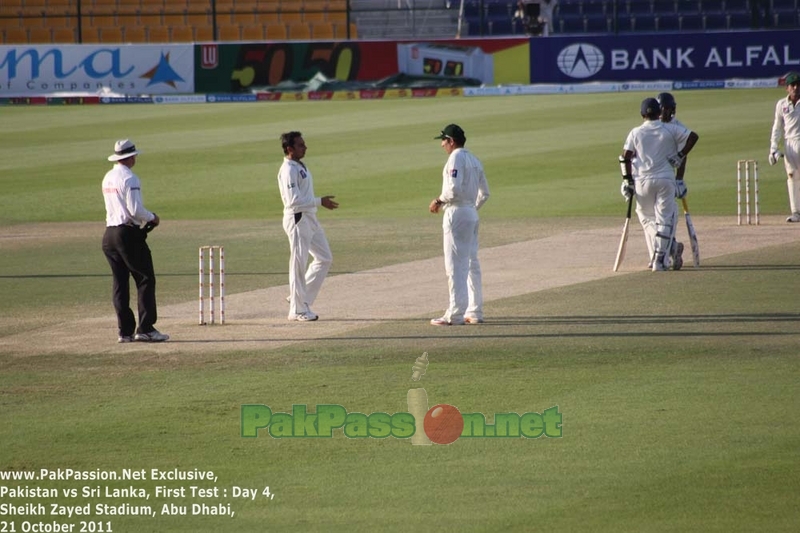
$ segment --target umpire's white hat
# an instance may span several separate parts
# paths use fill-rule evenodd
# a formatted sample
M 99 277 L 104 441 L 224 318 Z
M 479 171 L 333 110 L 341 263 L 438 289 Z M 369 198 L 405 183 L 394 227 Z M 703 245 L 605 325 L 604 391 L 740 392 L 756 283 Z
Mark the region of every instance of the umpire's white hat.
M 108 157 L 108 161 L 120 161 L 139 154 L 133 142 L 129 139 L 117 140 L 114 149 L 114 154 Z

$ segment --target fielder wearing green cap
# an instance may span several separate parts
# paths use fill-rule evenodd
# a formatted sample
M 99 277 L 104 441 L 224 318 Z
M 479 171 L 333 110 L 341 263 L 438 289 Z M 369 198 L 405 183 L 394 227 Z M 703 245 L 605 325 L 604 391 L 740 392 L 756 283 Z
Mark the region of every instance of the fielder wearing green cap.
M 478 230 L 479 222 L 478 211 L 489 197 L 488 185 L 481 162 L 464 147 L 466 136 L 463 129 L 455 124 L 448 124 L 435 139 L 441 139 L 441 146 L 449 156 L 443 170 L 441 194 L 430 202 L 429 211 L 436 214 L 443 209 L 443 240 L 445 271 L 448 278 L 449 294 L 449 305 L 443 316 L 431 320 L 431 324 L 441 326 L 483 323 L 483 306 L 481 272 L 478 256 Z
M 787 185 L 791 214 L 785 221 L 792 223 L 800 222 L 800 168 L 800 107 L 797 102 L 800 97 L 800 76 L 799 72 L 791 71 L 785 77 L 787 96 L 778 101 L 775 108 L 774 121 L 771 134 L 769 155 L 768 157 L 770 165 L 775 165 L 782 156 L 784 157 L 784 164 L 787 175 Z M 782 136 L 784 141 L 784 150 L 783 155 L 779 150 L 779 144 Z

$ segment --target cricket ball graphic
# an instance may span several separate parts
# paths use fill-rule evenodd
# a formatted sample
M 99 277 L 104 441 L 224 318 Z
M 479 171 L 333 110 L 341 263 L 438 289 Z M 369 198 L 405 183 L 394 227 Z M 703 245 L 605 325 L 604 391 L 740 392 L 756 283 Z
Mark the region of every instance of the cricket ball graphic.
M 445 404 L 438 404 L 431 408 L 426 414 L 424 418 L 424 429 L 425 433 L 431 441 L 437 444 L 449 444 L 457 440 L 463 431 L 464 425 L 464 421 L 460 412 L 456 407 Z

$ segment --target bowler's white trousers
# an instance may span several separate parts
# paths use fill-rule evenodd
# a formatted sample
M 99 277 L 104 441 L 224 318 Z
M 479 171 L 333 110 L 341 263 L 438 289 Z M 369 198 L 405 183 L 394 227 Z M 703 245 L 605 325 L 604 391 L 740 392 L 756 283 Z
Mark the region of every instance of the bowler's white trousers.
M 311 304 L 315 301 L 332 262 L 332 254 L 325 234 L 317 219 L 316 214 L 305 212 L 296 223 L 297 214 L 289 214 L 284 216 L 283 227 L 288 237 L 290 245 L 289 279 L 290 301 L 289 317 L 308 311 Z M 309 255 L 314 259 L 308 266 Z
M 444 210 L 443 223 L 443 242 L 445 271 L 448 278 L 449 292 L 449 307 L 443 317 L 452 322 L 461 322 L 465 316 L 483 319 L 483 303 L 480 264 L 478 258 L 478 241 L 479 219 L 477 211 L 473 206 L 461 206 L 447 205 Z

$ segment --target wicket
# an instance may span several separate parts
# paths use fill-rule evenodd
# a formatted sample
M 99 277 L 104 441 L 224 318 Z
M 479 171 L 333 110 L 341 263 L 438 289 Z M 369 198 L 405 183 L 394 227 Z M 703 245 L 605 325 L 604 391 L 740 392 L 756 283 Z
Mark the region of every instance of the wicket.
M 751 215 L 751 175 L 752 173 L 754 213 L 756 226 L 760 224 L 759 196 L 758 183 L 758 164 L 756 160 L 737 160 L 737 221 L 738 225 L 742 225 L 742 179 L 744 175 L 745 186 L 744 191 L 746 210 L 745 214 L 746 218 L 746 224 L 750 225 L 752 220 Z M 744 173 L 741 171 L 744 166 Z
M 205 325 L 204 284 L 204 274 L 205 252 L 208 251 L 208 274 L 209 296 L 209 304 L 210 318 L 208 323 L 215 324 L 215 302 L 214 279 L 214 253 L 218 250 L 219 264 L 218 285 L 219 307 L 219 324 L 225 324 L 225 273 L 224 250 L 223 246 L 216 245 L 199 247 L 199 325 Z

